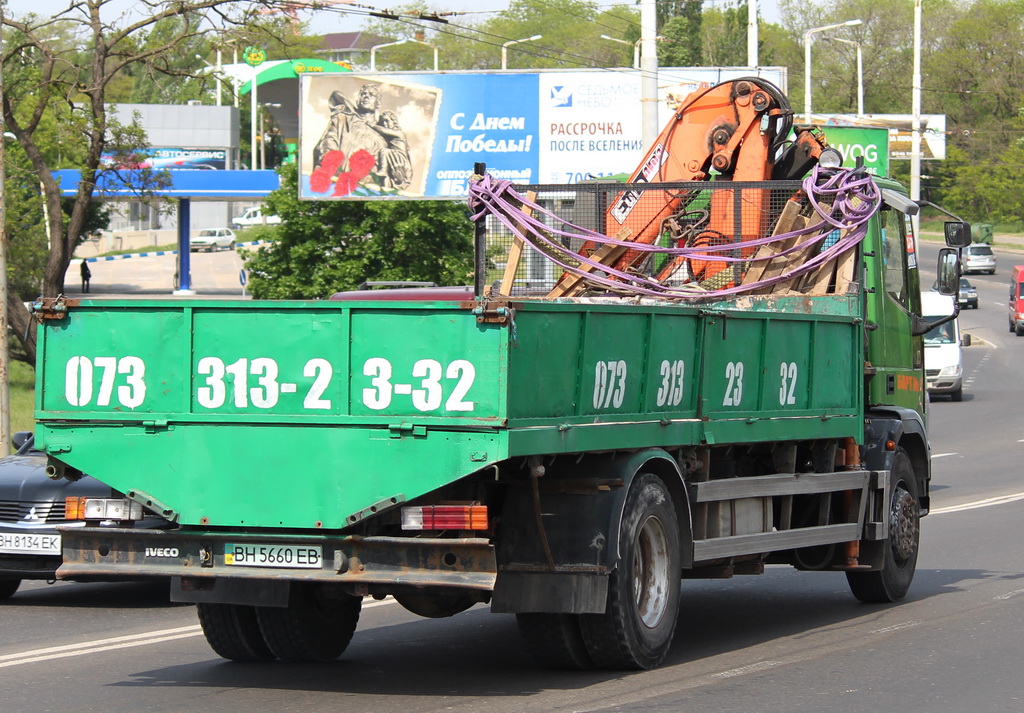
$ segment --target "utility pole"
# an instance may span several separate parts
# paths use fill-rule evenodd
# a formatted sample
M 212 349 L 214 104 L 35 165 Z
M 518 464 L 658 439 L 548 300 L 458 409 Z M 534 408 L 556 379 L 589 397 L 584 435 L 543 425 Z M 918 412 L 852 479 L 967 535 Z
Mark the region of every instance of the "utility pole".
M 6 222 L 6 184 L 5 161 L 6 123 L 3 109 L 4 103 L 4 90 L 2 61 L 3 53 L 2 28 L 3 24 L 3 5 L 0 3 L 0 456 L 9 455 L 11 438 L 10 426 L 9 369 L 7 249 Z

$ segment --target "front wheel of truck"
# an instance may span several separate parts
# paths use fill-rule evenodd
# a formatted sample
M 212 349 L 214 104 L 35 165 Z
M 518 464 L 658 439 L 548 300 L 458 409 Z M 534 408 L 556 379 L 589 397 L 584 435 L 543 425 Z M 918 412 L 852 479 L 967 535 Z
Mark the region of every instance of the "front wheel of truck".
M 910 457 L 904 449 L 900 448 L 895 451 L 890 479 L 890 506 L 888 527 L 889 533 L 885 548 L 883 569 L 876 571 L 862 572 L 850 571 L 846 573 L 851 591 L 859 601 L 873 603 L 885 603 L 899 601 L 907 594 L 915 573 L 919 550 L 920 528 L 920 510 L 917 483 Z
M 256 607 L 256 614 L 263 637 L 270 649 L 278 658 L 288 662 L 327 662 L 338 658 L 346 649 L 357 626 L 362 602 L 362 598 L 344 594 L 333 596 L 320 585 L 310 583 L 292 582 L 288 606 L 284 608 L 268 607 Z
M 207 641 L 216 654 L 226 659 L 239 662 L 248 662 L 271 661 L 276 657 L 265 642 L 256 615 L 256 608 L 252 606 L 229 604 L 199 603 L 197 607 L 198 618 Z
M 584 614 L 580 616 L 581 631 L 590 656 L 596 666 L 609 669 L 652 669 L 661 662 L 669 650 L 677 623 L 681 582 L 680 550 L 678 521 L 670 492 L 657 476 L 648 473 L 636 476 L 627 495 L 620 526 L 618 543 L 620 559 L 614 571 L 610 574 L 607 607 L 604 614 Z

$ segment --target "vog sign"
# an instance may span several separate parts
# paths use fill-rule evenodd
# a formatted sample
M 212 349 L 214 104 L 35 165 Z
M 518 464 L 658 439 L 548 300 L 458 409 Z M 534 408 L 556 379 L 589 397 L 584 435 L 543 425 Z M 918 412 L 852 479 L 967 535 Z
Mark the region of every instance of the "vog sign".
M 884 128 L 874 128 L 827 126 L 822 128 L 829 146 L 836 149 L 842 154 L 844 167 L 854 167 L 859 158 L 863 163 L 871 175 L 885 177 L 889 175 L 889 131 Z

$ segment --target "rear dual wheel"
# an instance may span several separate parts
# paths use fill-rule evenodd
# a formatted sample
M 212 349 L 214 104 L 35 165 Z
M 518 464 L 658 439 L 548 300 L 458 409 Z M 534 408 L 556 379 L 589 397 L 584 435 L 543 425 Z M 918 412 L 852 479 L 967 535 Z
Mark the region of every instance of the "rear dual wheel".
M 256 615 L 263 638 L 270 650 L 280 659 L 291 662 L 327 662 L 338 658 L 346 649 L 357 626 L 362 602 L 361 598 L 344 594 L 336 596 L 320 585 L 308 583 L 292 583 L 289 604 L 286 608 L 256 607 Z
M 678 521 L 671 495 L 661 480 L 653 474 L 640 474 L 633 482 L 628 493 L 619 530 L 619 563 L 609 576 L 607 604 L 604 614 L 519 613 L 516 620 L 531 653 L 537 661 L 549 667 L 564 669 L 604 668 L 611 669 L 652 669 L 663 660 L 672 642 L 678 616 L 681 579 Z
M 276 657 L 265 642 L 256 615 L 256 608 L 252 606 L 228 604 L 198 603 L 197 608 L 199 620 L 207 641 L 216 654 L 224 658 L 239 662 L 271 661 Z

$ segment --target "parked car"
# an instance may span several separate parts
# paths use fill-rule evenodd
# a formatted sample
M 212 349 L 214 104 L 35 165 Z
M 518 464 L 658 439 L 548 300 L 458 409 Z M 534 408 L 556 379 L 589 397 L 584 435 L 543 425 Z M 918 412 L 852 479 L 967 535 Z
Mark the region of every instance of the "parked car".
M 190 243 L 190 252 L 195 252 L 203 250 L 210 252 L 216 249 L 234 249 L 236 237 L 234 232 L 230 229 L 226 228 L 213 229 L 201 229 L 197 236 L 191 238 Z
M 110 498 L 113 490 L 93 477 L 85 476 L 75 481 L 63 479 L 55 481 L 46 476 L 47 456 L 36 449 L 30 432 L 17 432 L 12 440 L 17 452 L 0 460 L 0 601 L 9 598 L 18 590 L 22 580 L 53 580 L 62 560 L 61 537 L 55 528 L 59 525 L 84 526 L 85 520 L 68 520 L 66 516 L 66 499 L 87 497 Z M 169 524 L 162 518 L 153 516 L 145 518 L 148 527 L 163 527 Z
M 965 274 L 978 273 L 986 273 L 991 275 L 996 273 L 996 258 L 990 246 L 985 244 L 975 244 L 961 249 L 962 272 Z
M 233 227 L 237 229 L 248 227 L 263 225 L 276 225 L 282 223 L 281 218 L 275 215 L 264 215 L 263 211 L 261 207 L 253 207 L 246 210 L 232 221 Z
M 978 294 L 976 288 L 965 278 L 961 278 L 959 289 L 959 302 L 962 307 L 978 309 Z

